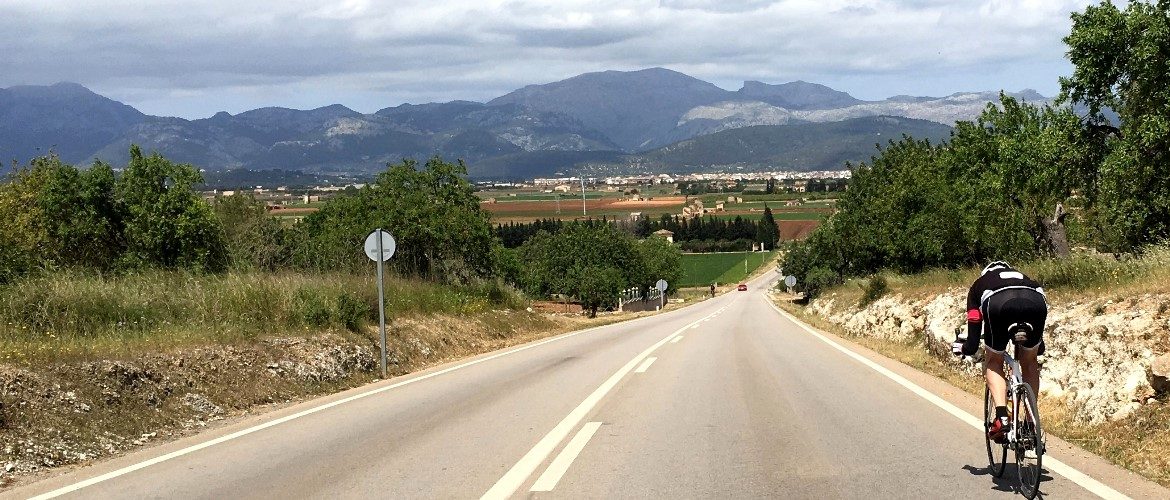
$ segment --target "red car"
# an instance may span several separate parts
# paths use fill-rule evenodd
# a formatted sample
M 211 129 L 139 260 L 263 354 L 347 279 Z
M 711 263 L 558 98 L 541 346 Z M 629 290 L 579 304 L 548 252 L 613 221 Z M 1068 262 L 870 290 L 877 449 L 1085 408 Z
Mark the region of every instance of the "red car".
M 747 291 L 747 289 L 748 289 L 746 284 L 739 284 L 737 289 L 739 290 L 737 291 Z

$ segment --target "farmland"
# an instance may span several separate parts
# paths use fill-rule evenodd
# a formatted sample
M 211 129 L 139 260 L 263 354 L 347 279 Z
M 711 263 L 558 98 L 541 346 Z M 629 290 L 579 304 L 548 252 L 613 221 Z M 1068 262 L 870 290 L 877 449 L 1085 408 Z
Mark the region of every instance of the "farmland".
M 682 254 L 683 277 L 679 286 L 683 287 L 706 286 L 712 283 L 725 284 L 740 282 L 748 275 L 775 256 L 777 252 L 732 252 L 724 253 Z
M 642 187 L 636 196 L 622 190 L 586 190 L 583 213 L 581 193 L 546 193 L 535 189 L 489 190 L 477 192 L 482 201 L 481 206 L 490 213 L 495 223 L 530 222 L 538 219 L 627 218 L 634 212 L 655 220 L 664 215 L 682 214 L 684 206 L 696 200 L 702 200 L 703 206 L 713 211 L 706 215 L 721 218 L 733 218 L 737 216 L 750 220 L 762 218 L 765 205 L 770 208 L 778 221 L 823 221 L 834 209 L 834 200 L 798 193 L 757 194 L 725 193 L 712 193 L 694 196 L 685 196 L 666 186 Z M 723 210 L 715 209 L 718 203 L 723 203 Z

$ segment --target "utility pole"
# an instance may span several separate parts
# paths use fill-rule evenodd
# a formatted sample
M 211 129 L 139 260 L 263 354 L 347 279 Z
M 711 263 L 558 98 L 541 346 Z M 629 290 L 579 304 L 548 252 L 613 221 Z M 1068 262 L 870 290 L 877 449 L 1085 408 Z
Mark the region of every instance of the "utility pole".
M 585 186 L 585 181 L 584 177 L 581 178 L 582 200 L 582 206 L 583 216 L 587 215 L 586 214 L 586 209 Z

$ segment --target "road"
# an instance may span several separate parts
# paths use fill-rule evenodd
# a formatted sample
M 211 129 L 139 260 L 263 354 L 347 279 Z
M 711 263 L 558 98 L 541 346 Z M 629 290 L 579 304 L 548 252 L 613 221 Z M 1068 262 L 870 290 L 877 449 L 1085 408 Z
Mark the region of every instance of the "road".
M 285 409 L 7 492 L 3 496 L 28 497 L 46 493 L 67 498 L 594 498 L 1015 498 L 1011 480 L 994 480 L 983 471 L 986 460 L 980 433 L 963 416 L 980 408 L 969 395 L 930 399 L 917 392 L 949 392 L 946 385 L 885 360 L 861 361 L 875 358 L 803 328 L 770 305 L 762 290 L 772 275 L 753 281 L 748 292 L 735 292 L 662 315 L 575 333 L 466 360 Z M 1166 491 L 1061 445 L 1054 445 L 1051 456 L 1083 467 L 1050 471 L 1041 491 L 1051 498 L 1091 498 L 1117 491 L 1135 497 L 1170 497 Z

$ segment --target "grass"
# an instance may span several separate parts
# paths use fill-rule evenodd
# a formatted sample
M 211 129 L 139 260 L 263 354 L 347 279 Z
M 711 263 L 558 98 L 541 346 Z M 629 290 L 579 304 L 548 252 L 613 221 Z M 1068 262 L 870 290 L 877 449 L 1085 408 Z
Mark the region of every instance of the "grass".
M 1116 258 L 1108 254 L 1078 253 L 1066 260 L 1046 259 L 1017 263 L 1020 270 L 1043 285 L 1050 298 L 1059 300 L 1112 299 L 1158 293 L 1170 293 L 1170 246 L 1157 246 L 1146 249 L 1141 255 Z M 957 288 L 966 289 L 979 274 L 982 267 L 967 267 L 956 269 L 934 269 L 914 274 L 882 273 L 892 292 L 912 297 L 927 297 Z M 826 291 L 825 294 L 836 294 L 845 300 L 860 300 L 862 289 L 868 286 L 869 278 L 849 279 L 845 284 Z
M 275 333 L 292 334 L 337 330 L 357 330 L 377 320 L 376 282 L 372 275 L 284 273 L 230 273 L 219 275 L 204 275 L 173 271 L 149 271 L 115 277 L 69 272 L 37 277 L 0 287 L 0 360 L 17 363 L 132 352 L 143 346 L 169 347 L 205 343 L 226 343 Z M 388 317 L 423 314 L 469 315 L 495 308 L 520 308 L 524 304 L 515 294 L 494 285 L 475 289 L 459 289 L 418 281 L 389 278 L 386 283 L 386 309 Z
M 683 277 L 679 287 L 705 286 L 714 283 L 725 284 L 742 282 L 745 277 L 775 256 L 775 252 L 734 252 L 724 253 L 682 254 Z

